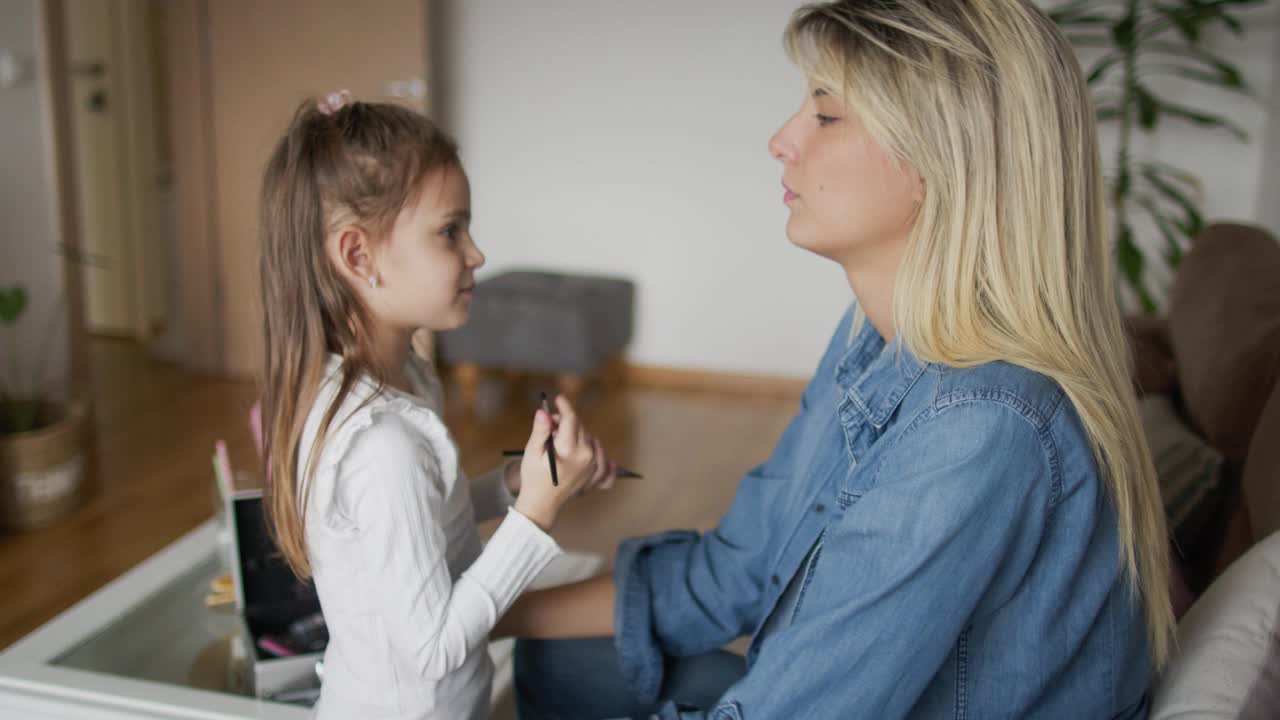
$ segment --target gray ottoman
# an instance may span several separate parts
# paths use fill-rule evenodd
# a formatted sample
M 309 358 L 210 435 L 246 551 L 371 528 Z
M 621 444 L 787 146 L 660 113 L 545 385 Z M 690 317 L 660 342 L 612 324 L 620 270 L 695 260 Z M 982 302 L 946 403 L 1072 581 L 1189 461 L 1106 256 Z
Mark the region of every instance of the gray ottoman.
M 440 360 L 454 367 L 465 402 L 470 406 L 482 368 L 555 374 L 561 391 L 575 401 L 586 380 L 604 366 L 619 364 L 621 353 L 631 338 L 633 323 L 634 283 L 627 279 L 524 270 L 507 272 L 477 283 L 469 321 L 461 328 L 438 335 Z

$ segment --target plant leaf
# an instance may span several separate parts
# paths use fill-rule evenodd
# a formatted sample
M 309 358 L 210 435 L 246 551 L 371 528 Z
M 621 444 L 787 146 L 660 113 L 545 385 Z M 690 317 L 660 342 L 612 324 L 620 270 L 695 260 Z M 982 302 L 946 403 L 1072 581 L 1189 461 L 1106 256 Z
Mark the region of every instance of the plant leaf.
M 1202 48 L 1183 44 L 1154 41 L 1145 41 L 1142 46 L 1144 54 L 1154 54 L 1171 56 L 1171 60 L 1181 63 L 1191 61 L 1207 66 L 1204 71 L 1215 73 L 1222 77 L 1223 85 L 1237 84 L 1242 88 L 1246 86 L 1243 76 L 1238 67 L 1221 57 Z
M 1184 5 L 1180 6 L 1156 5 L 1156 12 L 1160 15 L 1170 24 L 1177 29 L 1186 41 L 1192 44 L 1197 44 L 1199 39 L 1200 25 L 1194 9 L 1190 9 Z
M 1167 247 L 1163 257 L 1170 268 L 1176 269 L 1180 263 L 1184 252 L 1183 241 L 1179 239 L 1179 229 L 1172 228 L 1170 219 L 1160 209 L 1154 198 L 1143 194 L 1136 199 L 1136 203 L 1145 210 L 1152 219 L 1165 241 Z
M 1151 131 L 1156 128 L 1161 110 L 1163 106 L 1162 102 L 1140 84 L 1134 86 L 1134 93 L 1138 108 L 1138 120 L 1140 125 L 1144 130 Z
M 1203 188 L 1201 183 L 1195 175 L 1185 169 L 1166 163 L 1158 161 L 1147 161 L 1139 164 L 1139 170 L 1144 173 L 1149 171 L 1157 174 L 1166 181 L 1180 184 L 1186 192 L 1199 196 L 1202 192 Z
M 1249 89 L 1245 84 L 1242 76 L 1236 68 L 1230 66 L 1216 67 L 1210 70 L 1163 63 L 1162 64 L 1144 65 L 1140 68 L 1143 74 L 1162 74 L 1180 77 L 1205 84 L 1211 86 L 1244 93 L 1249 93 Z
M 1076 0 L 1060 4 L 1048 9 L 1048 14 L 1055 23 L 1062 24 L 1068 22 L 1074 17 L 1081 13 L 1090 11 L 1097 4 L 1098 0 Z
M 1131 177 L 1128 165 L 1120 168 L 1115 180 L 1113 191 L 1113 196 L 1117 205 L 1123 202 L 1123 199 L 1128 196 L 1131 186 Z
M 1112 105 L 1102 106 L 1097 108 L 1096 113 L 1097 121 L 1102 122 L 1111 121 L 1120 119 L 1122 115 L 1122 111 L 1120 107 Z
M 1087 35 L 1068 33 L 1067 38 L 1072 46 L 1079 48 L 1097 47 L 1100 48 L 1112 48 L 1112 42 L 1108 37 L 1100 35 Z
M 1100 26 L 1109 25 L 1114 22 L 1114 18 L 1098 14 L 1082 14 L 1080 15 L 1069 15 L 1055 20 L 1058 24 L 1069 27 L 1074 26 L 1086 27 L 1091 26 Z
M 1155 171 L 1149 169 L 1142 171 L 1142 176 L 1155 190 L 1182 208 L 1186 218 L 1184 222 L 1178 224 L 1179 229 L 1190 238 L 1197 236 L 1204 225 L 1202 216 L 1196 204 L 1183 192 L 1168 182 Z
M 1156 160 L 1148 160 L 1144 163 L 1140 163 L 1139 167 L 1145 170 L 1149 169 L 1154 170 L 1166 179 L 1180 182 L 1192 190 L 1197 192 L 1201 191 L 1201 182 L 1190 170 Z
M 1112 25 L 1110 33 L 1112 41 L 1115 45 L 1117 49 L 1124 51 L 1132 50 L 1136 39 L 1136 32 L 1137 20 L 1132 14 L 1127 16 L 1116 22 Z
M 21 286 L 12 286 L 12 287 L 0 289 L 0 323 L 10 326 L 15 325 L 27 307 L 27 296 L 25 288 Z
M 1156 308 L 1153 300 L 1143 281 L 1145 258 L 1141 250 L 1133 241 L 1132 231 L 1128 224 L 1121 222 L 1116 245 L 1117 258 L 1122 274 L 1131 289 L 1137 294 L 1145 312 L 1149 314 L 1154 314 Z
M 1113 68 L 1122 58 L 1119 54 L 1112 53 L 1104 56 L 1094 63 L 1087 76 L 1087 84 L 1092 85 L 1103 78 L 1109 70 Z
M 1199 111 L 1183 106 L 1167 103 L 1163 103 L 1160 110 L 1165 114 L 1184 119 L 1202 127 L 1211 128 L 1218 128 L 1226 130 L 1242 141 L 1247 141 L 1248 133 L 1235 123 L 1225 117 Z

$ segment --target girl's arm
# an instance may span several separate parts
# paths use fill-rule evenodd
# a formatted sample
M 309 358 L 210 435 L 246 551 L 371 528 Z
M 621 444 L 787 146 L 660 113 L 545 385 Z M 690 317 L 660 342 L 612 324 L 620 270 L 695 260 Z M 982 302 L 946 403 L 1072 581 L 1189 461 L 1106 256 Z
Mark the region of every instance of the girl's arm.
M 374 414 L 369 426 L 359 431 L 339 465 L 344 504 L 358 531 L 353 541 L 359 562 L 349 582 L 359 583 L 364 594 L 375 599 L 382 628 L 394 629 L 389 639 L 397 651 L 414 659 L 419 674 L 436 680 L 460 668 L 473 653 L 482 649 L 498 619 L 561 549 L 547 533 L 564 503 L 581 489 L 590 476 L 591 448 L 586 444 L 572 407 L 561 405 L 562 423 L 554 445 L 560 461 L 560 483 L 552 484 L 541 448 L 551 432 L 551 418 L 540 411 L 536 416 L 521 469 L 528 486 L 474 562 L 454 581 L 447 563 L 448 539 L 444 531 L 455 519 L 448 517 L 442 459 L 452 455 L 447 435 L 424 432 L 405 417 L 392 412 Z
M 374 599 L 382 627 L 389 628 L 396 651 L 412 658 L 422 677 L 437 679 L 461 667 L 472 653 L 482 651 L 495 622 L 560 549 L 544 529 L 555 515 L 509 513 L 473 564 L 454 581 L 446 561 L 447 550 L 445 489 L 440 463 L 447 438 L 426 438 L 409 420 L 393 413 L 380 413 L 353 440 L 342 462 L 341 486 L 345 504 L 359 532 L 353 540 L 360 570 L 349 581 L 360 584 L 365 595 Z
M 612 636 L 614 632 L 614 609 L 616 590 L 613 578 L 611 574 L 579 582 L 527 593 L 519 598 L 494 627 L 493 638 L 513 636 L 540 639 L 556 639 Z

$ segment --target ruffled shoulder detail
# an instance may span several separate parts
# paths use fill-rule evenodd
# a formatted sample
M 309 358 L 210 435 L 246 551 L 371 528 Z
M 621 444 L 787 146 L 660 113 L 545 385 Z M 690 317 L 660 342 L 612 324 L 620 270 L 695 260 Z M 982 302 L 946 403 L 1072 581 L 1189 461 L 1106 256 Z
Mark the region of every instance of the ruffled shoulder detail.
M 359 437 L 389 414 L 404 420 L 414 432 L 421 434 L 430 453 L 423 460 L 434 465 L 431 469 L 447 488 L 455 483 L 459 470 L 457 451 L 442 420 L 433 410 L 406 397 L 383 394 L 368 395 L 354 389 L 352 395 L 345 399 L 326 435 L 310 481 L 308 514 L 335 530 L 348 529 L 353 526 L 345 498 L 352 497 L 357 488 L 343 488 L 338 481 L 342 474 L 342 466 Z

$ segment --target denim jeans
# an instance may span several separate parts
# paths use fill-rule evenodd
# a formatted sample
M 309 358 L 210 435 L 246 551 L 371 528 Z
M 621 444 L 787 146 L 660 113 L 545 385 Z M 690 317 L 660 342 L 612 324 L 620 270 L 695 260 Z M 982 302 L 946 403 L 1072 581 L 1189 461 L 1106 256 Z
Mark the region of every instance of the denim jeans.
M 621 718 L 646 720 L 667 701 L 701 707 L 711 707 L 729 687 L 745 673 L 745 663 L 742 657 L 721 649 L 685 658 L 666 658 L 663 685 L 657 702 L 643 702 L 628 686 L 623 676 L 613 638 L 603 637 L 577 640 L 521 640 L 516 643 L 514 670 L 519 720 L 598 720 Z

